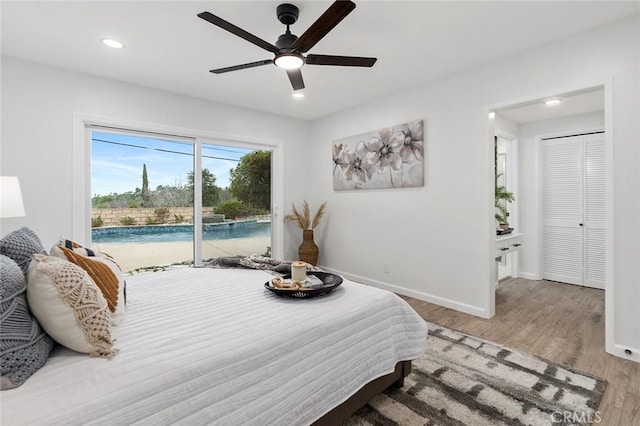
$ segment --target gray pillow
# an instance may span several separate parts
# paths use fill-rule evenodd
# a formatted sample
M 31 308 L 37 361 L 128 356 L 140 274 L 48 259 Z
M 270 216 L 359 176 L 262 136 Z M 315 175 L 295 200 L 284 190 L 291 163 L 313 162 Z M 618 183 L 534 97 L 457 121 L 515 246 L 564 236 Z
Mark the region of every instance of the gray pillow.
M 21 385 L 29 377 L 44 365 L 53 346 L 53 341 L 42 329 L 36 319 L 32 316 L 27 304 L 25 295 L 26 285 L 24 274 L 15 262 L 4 255 L 0 255 L 0 390 L 12 389 Z
M 18 265 L 25 276 L 33 254 L 47 254 L 39 238 L 34 231 L 26 227 L 23 227 L 8 234 L 0 240 L 0 254 L 4 255 L 14 260 Z

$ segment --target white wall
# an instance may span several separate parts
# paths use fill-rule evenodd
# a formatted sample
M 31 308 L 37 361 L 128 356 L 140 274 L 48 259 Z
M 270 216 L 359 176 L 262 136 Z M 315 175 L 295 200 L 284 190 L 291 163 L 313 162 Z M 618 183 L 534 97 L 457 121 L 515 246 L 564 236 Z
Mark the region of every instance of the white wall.
M 493 167 L 487 114 L 488 108 L 594 86 L 610 78 L 613 82 L 614 184 L 614 267 L 615 279 L 614 312 L 608 312 L 608 319 L 613 320 L 613 343 L 636 350 L 633 357 L 640 360 L 640 317 L 637 308 L 640 297 L 638 261 L 640 253 L 638 150 L 639 34 L 640 23 L 637 15 L 632 18 L 548 45 L 524 52 L 355 108 L 313 122 L 311 130 L 312 152 L 311 173 L 315 178 L 311 192 L 316 202 L 328 200 L 331 214 L 322 230 L 321 263 L 334 270 L 346 272 L 367 282 L 485 316 L 490 313 L 491 303 L 486 294 L 490 282 L 494 234 L 492 216 Z M 420 118 L 425 120 L 425 145 L 426 163 L 425 186 L 421 188 L 332 192 L 330 152 L 333 140 Z M 383 263 L 389 263 L 389 274 L 383 271 Z
M 301 121 L 222 105 L 201 100 L 64 70 L 13 58 L 2 57 L 2 145 L 0 165 L 2 175 L 16 175 L 20 177 L 27 218 L 0 220 L 2 235 L 20 226 L 28 226 L 38 232 L 46 248 L 62 236 L 72 236 L 73 199 L 72 194 L 74 167 L 73 160 L 73 119 L 76 112 L 183 128 L 201 130 L 231 137 L 279 141 L 284 144 L 284 207 L 300 199 L 310 179 L 296 159 L 306 155 L 304 143 L 308 138 L 308 124 Z M 294 231 L 287 237 L 285 229 L 286 257 L 291 258 L 302 238 Z
M 539 137 L 552 135 L 604 130 L 604 111 L 599 112 L 549 120 L 520 124 L 518 136 L 519 156 L 518 166 L 519 176 L 519 194 L 518 201 L 520 210 L 520 230 L 525 234 L 524 243 L 519 254 L 519 272 L 520 276 L 531 279 L 539 279 L 540 243 L 539 239 L 540 227 L 539 217 L 541 168 L 540 159 L 540 146 Z

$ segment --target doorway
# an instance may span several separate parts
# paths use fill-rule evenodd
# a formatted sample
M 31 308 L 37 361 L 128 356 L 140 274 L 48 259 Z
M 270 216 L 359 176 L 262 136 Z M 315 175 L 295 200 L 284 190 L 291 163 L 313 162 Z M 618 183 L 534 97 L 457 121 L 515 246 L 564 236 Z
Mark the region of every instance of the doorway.
M 603 179 L 599 184 L 604 194 L 611 194 L 613 187 L 612 160 L 613 156 L 613 140 L 611 132 L 612 119 L 611 102 L 612 91 L 611 82 L 604 82 L 599 85 L 546 95 L 528 100 L 501 104 L 488 109 L 491 137 L 497 134 L 500 121 L 517 134 L 518 163 L 514 173 L 518 177 L 517 220 L 519 229 L 523 234 L 522 246 L 518 252 L 512 255 L 518 258 L 518 277 L 534 280 L 542 280 L 544 267 L 544 233 L 542 221 L 543 209 L 543 160 L 542 139 L 588 133 L 603 132 Z M 599 206 L 603 214 L 604 232 L 599 235 L 598 244 L 603 254 L 596 263 L 586 254 L 587 248 L 583 253 L 592 266 L 596 265 L 604 292 L 603 296 L 605 301 L 606 347 L 607 352 L 614 353 L 613 338 L 613 250 L 612 232 L 613 228 L 613 204 L 611 198 L 605 196 Z M 550 108 L 542 103 L 553 98 L 561 99 L 561 108 Z M 491 308 L 495 307 L 495 291 L 491 285 L 488 294 Z M 492 261 L 491 266 L 494 271 L 491 276 L 493 284 L 497 278 L 496 264 Z M 589 275 L 593 271 L 583 273 Z
M 517 136 L 507 133 L 504 129 L 500 129 L 496 135 L 496 153 L 495 157 L 496 161 L 495 169 L 496 183 L 496 192 L 499 188 L 503 188 L 505 192 L 511 194 L 516 200 L 518 197 L 517 188 L 518 184 L 517 177 Z M 497 266 L 498 281 L 510 277 L 514 278 L 518 277 L 517 256 L 510 254 L 506 254 L 496 258 Z M 503 199 L 496 199 L 496 213 L 504 212 L 504 221 L 517 235 L 519 226 L 517 221 L 518 217 L 517 202 L 509 202 Z M 505 235 L 514 235 L 510 233 Z

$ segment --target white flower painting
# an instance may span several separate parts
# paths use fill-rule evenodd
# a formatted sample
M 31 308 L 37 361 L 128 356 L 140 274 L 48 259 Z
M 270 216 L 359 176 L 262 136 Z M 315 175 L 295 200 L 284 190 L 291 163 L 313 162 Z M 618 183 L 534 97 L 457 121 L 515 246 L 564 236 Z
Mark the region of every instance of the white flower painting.
M 334 190 L 349 190 L 410 187 L 424 186 L 424 137 L 423 120 L 416 120 L 411 122 L 335 141 L 333 147 L 333 184 Z

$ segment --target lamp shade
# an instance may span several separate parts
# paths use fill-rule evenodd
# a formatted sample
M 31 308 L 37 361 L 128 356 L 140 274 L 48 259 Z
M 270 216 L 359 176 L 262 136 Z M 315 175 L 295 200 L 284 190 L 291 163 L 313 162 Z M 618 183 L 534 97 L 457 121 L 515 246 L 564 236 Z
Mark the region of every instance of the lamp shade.
M 21 217 L 25 216 L 25 212 L 18 177 L 14 176 L 0 176 L 0 218 Z

